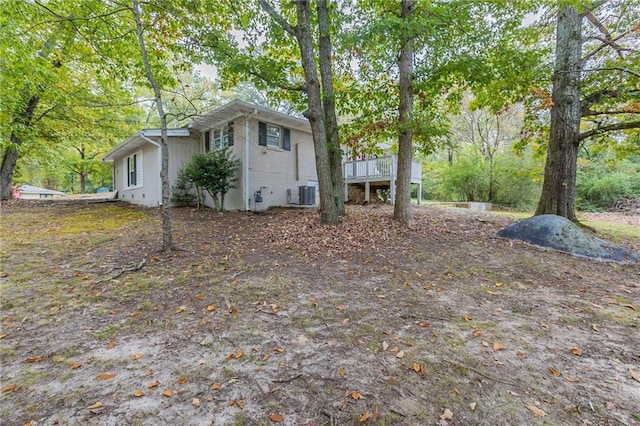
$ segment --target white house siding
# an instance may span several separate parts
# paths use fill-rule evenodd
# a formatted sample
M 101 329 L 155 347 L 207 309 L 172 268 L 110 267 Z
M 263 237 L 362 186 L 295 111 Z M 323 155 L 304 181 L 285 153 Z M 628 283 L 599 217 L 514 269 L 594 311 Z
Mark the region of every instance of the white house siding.
M 180 170 L 188 163 L 192 160 L 193 155 L 200 152 L 200 143 L 198 139 L 194 137 L 193 138 L 179 137 L 171 137 L 169 144 L 169 157 L 170 161 L 169 168 L 169 177 L 170 185 L 175 185 Z
M 289 201 L 287 195 L 287 190 L 291 190 L 292 195 L 291 202 L 298 203 L 298 187 L 315 183 L 317 178 L 312 138 L 310 133 L 290 128 L 291 134 L 291 150 L 278 149 L 258 145 L 259 121 L 268 122 L 278 125 L 280 123 L 264 120 L 251 118 L 249 122 L 249 184 L 247 193 L 249 198 L 249 210 L 263 210 L 273 206 L 287 206 Z M 225 209 L 230 210 L 244 210 L 245 206 L 244 197 L 244 168 L 241 164 L 237 174 L 236 186 L 228 192 L 225 198 Z M 239 118 L 234 121 L 234 144 L 231 152 L 241 161 L 245 161 L 245 118 Z M 254 195 L 258 191 L 262 191 L 262 202 L 256 203 Z M 213 206 L 213 202 L 207 194 L 205 201 L 206 205 Z M 204 152 L 204 143 L 202 139 L 201 148 Z M 316 191 L 316 202 L 320 198 Z
M 291 202 L 298 202 L 298 186 L 307 185 L 309 181 L 317 181 L 312 139 L 310 134 L 291 128 L 291 150 L 287 151 L 282 149 L 271 148 L 258 145 L 258 121 L 253 120 L 250 127 L 250 162 L 249 166 L 250 178 L 250 184 L 251 208 L 257 210 L 265 209 L 271 206 L 284 206 L 288 205 L 287 189 L 291 191 Z M 253 195 L 257 190 L 261 190 L 263 203 L 255 203 Z
M 158 148 L 150 144 L 145 144 L 140 147 L 133 149 L 114 161 L 114 166 L 115 170 L 114 177 L 114 186 L 118 193 L 119 199 L 135 204 L 150 206 L 156 206 L 160 204 L 160 191 L 157 180 L 151 177 L 159 175 L 158 160 Z M 142 152 L 142 185 L 134 188 L 125 188 L 126 184 L 126 169 L 124 163 L 125 158 L 138 152 Z

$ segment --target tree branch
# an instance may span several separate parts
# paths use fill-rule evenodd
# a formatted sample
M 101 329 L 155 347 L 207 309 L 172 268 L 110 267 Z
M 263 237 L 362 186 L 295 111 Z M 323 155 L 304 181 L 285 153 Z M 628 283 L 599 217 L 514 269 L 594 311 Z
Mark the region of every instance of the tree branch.
M 588 112 L 582 114 L 582 117 L 596 116 L 599 115 L 606 115 L 627 114 L 640 114 L 640 111 L 636 112 L 632 111 L 618 110 L 615 110 L 611 111 L 586 111 Z
M 633 33 L 633 29 L 627 31 L 620 35 L 614 38 L 609 40 L 609 41 L 598 38 L 604 44 L 602 44 L 586 55 L 582 59 L 583 63 L 592 57 L 607 46 L 611 46 L 615 49 L 614 45 L 623 50 L 620 46 L 617 45 L 617 41 L 618 41 L 630 34 Z
M 285 31 L 294 36 L 295 36 L 296 31 L 295 27 L 288 22 L 274 9 L 272 5 L 265 0 L 258 0 L 259 3 L 263 10 L 269 14 Z
M 634 121 L 632 122 L 628 122 L 616 123 L 604 126 L 598 127 L 589 131 L 581 133 L 577 136 L 577 141 L 579 142 L 594 136 L 613 131 L 633 129 L 640 128 L 640 121 Z
M 591 110 L 591 106 L 600 102 L 604 98 L 613 99 L 618 97 L 626 93 L 629 94 L 635 94 L 639 92 L 639 90 L 623 91 L 616 89 L 603 89 L 585 96 L 581 101 L 582 105 L 581 110 L 581 116 L 597 115 Z
M 305 91 L 306 89 L 304 85 L 289 85 L 282 83 L 277 82 L 267 78 L 267 77 L 260 73 L 256 71 L 248 71 L 249 74 L 259 78 L 267 83 L 272 84 L 280 88 L 285 90 L 298 91 Z
M 640 78 L 640 73 L 629 69 L 628 68 L 618 67 L 608 67 L 606 68 L 597 68 L 583 69 L 583 72 L 600 71 L 618 71 L 630 74 L 636 77 Z

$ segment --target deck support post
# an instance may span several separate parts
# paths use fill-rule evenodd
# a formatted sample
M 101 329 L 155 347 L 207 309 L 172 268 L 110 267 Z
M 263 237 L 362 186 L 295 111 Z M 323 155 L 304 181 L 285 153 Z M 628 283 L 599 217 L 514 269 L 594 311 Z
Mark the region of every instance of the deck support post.
M 370 183 L 371 182 L 367 181 L 365 183 L 365 202 L 368 203 L 370 202 Z

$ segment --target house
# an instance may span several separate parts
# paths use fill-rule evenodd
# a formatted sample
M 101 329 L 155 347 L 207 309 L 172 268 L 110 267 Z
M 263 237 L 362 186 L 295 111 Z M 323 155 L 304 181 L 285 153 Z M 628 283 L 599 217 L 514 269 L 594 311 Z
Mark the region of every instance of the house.
M 175 184 L 179 170 L 190 161 L 194 154 L 230 146 L 232 153 L 242 161 L 235 186 L 225 196 L 225 207 L 230 210 L 262 210 L 272 206 L 281 206 L 297 204 L 316 204 L 318 187 L 312 136 L 310 126 L 307 120 L 238 100 L 234 100 L 202 116 L 195 118 L 184 128 L 168 129 L 169 166 L 167 170 L 171 187 Z M 153 129 L 139 131 L 121 143 L 103 157 L 103 161 L 113 162 L 113 175 L 114 189 L 122 200 L 147 206 L 159 206 L 162 202 L 160 173 L 162 162 L 160 130 Z M 207 194 L 205 205 L 214 206 L 211 198 Z
M 64 192 L 43 188 L 38 187 L 30 185 L 23 185 L 14 188 L 13 194 L 13 198 L 30 199 L 40 199 L 57 197 L 61 197 L 66 195 Z

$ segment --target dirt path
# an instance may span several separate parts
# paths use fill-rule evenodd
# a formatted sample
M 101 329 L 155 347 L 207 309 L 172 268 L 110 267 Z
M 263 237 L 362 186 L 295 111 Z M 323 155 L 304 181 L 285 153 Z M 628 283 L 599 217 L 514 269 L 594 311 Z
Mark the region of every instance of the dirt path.
M 322 228 L 314 211 L 284 210 L 265 215 L 175 210 L 175 239 L 182 249 L 170 257 L 159 254 L 159 217 L 155 211 L 120 204 L 56 205 L 20 203 L 3 206 L 1 259 L 2 310 L 0 423 L 10 425 L 94 424 L 99 425 L 355 424 L 440 425 L 554 424 L 640 425 L 640 312 L 640 266 L 589 261 L 494 238 L 494 233 L 512 220 L 487 213 L 473 213 L 426 207 L 416 208 L 416 229 L 403 230 L 391 221 L 389 207 L 352 207 L 342 225 Z M 622 241 L 638 250 L 638 238 Z

